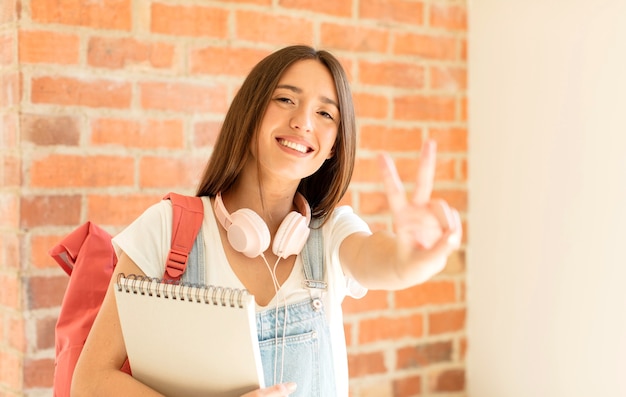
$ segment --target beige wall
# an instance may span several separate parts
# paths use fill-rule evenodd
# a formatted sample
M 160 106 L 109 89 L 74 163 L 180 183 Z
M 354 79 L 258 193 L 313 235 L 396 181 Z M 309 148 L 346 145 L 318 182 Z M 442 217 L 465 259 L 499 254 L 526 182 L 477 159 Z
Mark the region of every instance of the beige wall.
M 470 1 L 469 79 L 470 93 L 468 304 L 468 390 L 471 397 L 586 396 L 625 396 L 626 390 L 626 264 L 623 248 L 626 244 L 626 46 L 626 0 L 589 1 L 475 0 Z

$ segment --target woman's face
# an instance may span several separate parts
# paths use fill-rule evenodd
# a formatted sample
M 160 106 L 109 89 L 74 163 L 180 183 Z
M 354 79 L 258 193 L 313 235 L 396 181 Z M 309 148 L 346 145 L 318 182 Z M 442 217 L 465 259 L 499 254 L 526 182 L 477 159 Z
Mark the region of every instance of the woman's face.
M 337 136 L 340 117 L 337 94 L 332 76 L 326 67 L 317 60 L 302 60 L 293 64 L 285 71 L 272 95 L 258 132 L 258 163 L 261 168 L 261 173 L 264 177 L 277 178 L 282 181 L 297 181 L 313 174 L 320 168 L 324 161 L 333 155 L 333 146 Z

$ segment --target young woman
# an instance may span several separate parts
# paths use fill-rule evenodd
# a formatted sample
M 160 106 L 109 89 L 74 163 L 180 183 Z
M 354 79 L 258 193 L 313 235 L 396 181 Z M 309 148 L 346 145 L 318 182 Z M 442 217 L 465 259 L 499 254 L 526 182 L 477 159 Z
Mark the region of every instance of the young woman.
M 304 46 L 292 46 L 280 50 L 263 59 L 250 73 L 232 103 L 197 192 L 204 199 L 205 213 L 202 234 L 206 255 L 206 284 L 246 289 L 254 295 L 257 305 L 257 324 L 275 328 L 268 335 L 259 335 L 267 388 L 246 393 L 244 397 L 300 395 L 348 396 L 348 374 L 341 304 L 346 295 L 361 297 L 369 289 L 402 289 L 425 281 L 443 269 L 449 253 L 460 245 L 462 230 L 458 212 L 440 200 L 431 200 L 435 163 L 435 144 L 429 141 L 422 148 L 414 195 L 407 199 L 392 162 L 384 155 L 379 161 L 394 222 L 395 233 L 373 232 L 348 206 L 337 206 L 349 186 L 355 159 L 355 119 L 351 95 L 345 72 L 333 55 Z M 72 390 L 72 396 L 160 395 L 119 370 L 127 357 L 112 292 L 107 296 L 86 343 L 75 372 Z M 153 206 L 113 240 L 120 259 L 115 272 L 162 277 L 170 242 L 172 210 L 168 200 Z M 322 271 L 326 288 L 314 293 L 307 286 L 301 252 L 309 225 L 322 230 L 323 252 L 311 266 Z M 274 355 L 277 338 L 283 347 L 288 347 L 290 338 L 303 332 L 316 334 L 320 352 L 314 364 L 297 354 Z M 258 231 L 260 241 L 237 241 L 237 233 L 229 231 L 231 219 L 244 212 L 248 229 Z M 304 222 L 304 232 L 291 230 L 290 222 Z M 291 319 L 305 319 L 305 329 L 290 323 Z M 280 321 L 270 320 L 279 307 L 283 316 Z

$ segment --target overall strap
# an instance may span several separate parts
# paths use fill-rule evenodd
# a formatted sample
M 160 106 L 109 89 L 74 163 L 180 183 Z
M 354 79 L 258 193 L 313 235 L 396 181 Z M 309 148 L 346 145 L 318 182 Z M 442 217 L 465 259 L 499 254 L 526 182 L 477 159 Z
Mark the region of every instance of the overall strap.
M 202 228 L 197 236 L 192 249 L 188 257 L 187 267 L 185 272 L 183 273 L 182 280 L 184 284 L 195 285 L 205 285 L 205 248 L 202 230 Z
M 301 259 L 302 259 L 305 279 L 304 283 L 306 287 L 310 289 L 312 293 L 318 296 L 327 289 L 327 283 L 324 278 L 324 257 L 322 228 L 320 226 L 323 221 L 321 218 L 312 218 L 310 225 L 310 234 L 304 247 L 303 247 Z

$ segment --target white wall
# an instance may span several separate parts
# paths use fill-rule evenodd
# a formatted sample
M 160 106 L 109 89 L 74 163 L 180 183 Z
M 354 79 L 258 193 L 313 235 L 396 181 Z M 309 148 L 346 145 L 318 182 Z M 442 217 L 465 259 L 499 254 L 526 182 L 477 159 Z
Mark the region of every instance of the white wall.
M 470 96 L 470 194 L 468 262 L 468 388 L 470 397 L 595 397 L 626 396 L 626 0 L 469 0 L 470 14 L 469 66 Z

